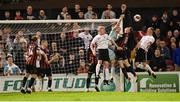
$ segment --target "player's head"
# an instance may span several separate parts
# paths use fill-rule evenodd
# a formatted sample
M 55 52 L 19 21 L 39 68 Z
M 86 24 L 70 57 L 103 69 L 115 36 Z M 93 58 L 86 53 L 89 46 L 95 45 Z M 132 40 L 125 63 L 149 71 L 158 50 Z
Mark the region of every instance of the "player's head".
M 131 32 L 130 27 L 126 27 L 124 30 L 124 33 L 128 33 L 127 34 Z
M 115 30 L 117 34 L 119 34 L 121 30 L 120 26 L 116 26 Z
M 105 27 L 103 26 L 98 26 L 98 34 L 102 35 L 105 34 Z
M 151 27 L 150 26 L 147 30 L 147 35 L 153 35 L 153 28 Z
M 128 34 L 133 32 L 133 31 L 132 27 L 126 27 L 124 31 L 124 32 Z
M 41 32 L 37 31 L 36 34 L 36 35 L 39 39 L 41 36 Z
M 34 36 L 32 36 L 31 40 L 34 42 L 36 42 L 38 38 L 37 37 L 35 34 Z
M 48 47 L 48 43 L 47 40 L 42 40 L 41 43 L 42 46 L 47 47 Z

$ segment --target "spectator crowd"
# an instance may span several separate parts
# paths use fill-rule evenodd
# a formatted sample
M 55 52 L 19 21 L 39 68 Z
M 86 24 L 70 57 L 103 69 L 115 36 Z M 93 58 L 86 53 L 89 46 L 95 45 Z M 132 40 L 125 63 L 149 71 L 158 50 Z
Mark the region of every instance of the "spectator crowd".
M 150 65 L 154 71 L 180 71 L 180 14 L 178 13 L 178 9 L 174 9 L 171 11 L 164 11 L 160 16 L 155 14 L 151 16 L 151 19 L 147 21 L 144 19 L 146 18 L 139 14 L 132 15 L 126 4 L 122 4 L 119 10 L 120 15 L 118 15 L 113 9 L 112 4 L 107 4 L 106 10 L 102 12 L 97 12 L 93 11 L 93 5 L 87 5 L 87 12 L 82 11 L 80 5 L 76 4 L 73 12 L 69 12 L 67 6 L 63 7 L 61 11 L 57 16 L 58 20 L 84 19 L 115 19 L 124 14 L 123 23 L 123 29 L 128 28 L 124 33 L 128 33 L 129 39 L 127 45 L 129 52 L 129 57 L 132 58 L 131 53 L 132 50 L 140 39 L 146 34 L 146 29 L 153 26 L 154 32 L 155 43 L 150 47 L 148 54 L 148 58 Z M 51 65 L 53 73 L 72 73 L 76 74 L 81 73 L 87 73 L 89 64 L 92 62 L 92 55 L 89 51 L 89 45 L 93 37 L 97 34 L 96 30 L 88 28 L 89 27 L 82 28 L 78 23 L 74 23 L 72 29 L 68 29 L 68 23 L 63 26 L 63 32 L 60 32 L 57 34 L 44 34 L 38 31 L 35 33 L 38 38 L 39 45 L 42 38 L 48 40 L 51 55 L 52 55 L 58 52 L 62 56 L 60 56 L 59 60 L 53 62 Z M 22 29 L 16 32 L 18 34 L 11 34 L 13 28 L 7 27 L 0 28 L 0 75 L 8 75 L 19 74 L 24 73 L 25 69 L 25 61 L 24 56 L 27 49 L 28 42 L 30 41 L 31 35 L 26 35 L 26 30 Z M 44 10 L 39 10 L 39 14 L 37 16 L 35 13 L 32 6 L 28 6 L 26 9 L 26 12 L 16 11 L 14 18 L 9 11 L 4 11 L 4 17 L 1 17 L 1 20 L 46 20 L 49 18 Z M 101 13 L 101 17 L 97 16 Z M 108 34 L 111 31 L 107 31 Z

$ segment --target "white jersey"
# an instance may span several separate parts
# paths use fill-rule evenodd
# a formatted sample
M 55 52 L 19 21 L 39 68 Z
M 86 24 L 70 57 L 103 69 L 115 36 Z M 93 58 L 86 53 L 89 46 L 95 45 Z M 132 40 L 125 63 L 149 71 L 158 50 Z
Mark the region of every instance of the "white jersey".
M 90 41 L 92 40 L 92 36 L 88 33 L 89 34 L 85 34 L 85 32 L 83 32 L 79 34 L 79 37 L 83 39 L 85 45 L 85 49 L 89 49 Z
M 155 40 L 153 36 L 146 35 L 148 36 L 143 36 L 141 40 L 140 39 L 140 44 L 139 48 L 141 48 L 145 50 L 146 51 L 148 51 L 148 46 L 150 42 L 151 44 L 154 43 Z
M 99 49 L 108 49 L 108 44 L 110 39 L 111 41 L 111 37 L 108 36 L 108 34 L 100 35 L 99 34 L 95 36 L 91 43 L 94 44 L 96 44 L 98 50 Z

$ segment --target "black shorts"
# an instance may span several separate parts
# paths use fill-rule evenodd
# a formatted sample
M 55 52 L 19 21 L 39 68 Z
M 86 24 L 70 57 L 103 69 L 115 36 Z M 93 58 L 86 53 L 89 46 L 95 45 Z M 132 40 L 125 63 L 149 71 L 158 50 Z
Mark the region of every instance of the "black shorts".
M 43 69 L 41 68 L 37 68 L 37 75 L 43 77 Z
M 116 56 L 116 60 L 123 60 L 127 59 L 127 55 L 126 51 L 115 51 Z
M 111 60 L 109 58 L 109 54 L 108 49 L 98 49 L 98 60 L 107 61 Z
M 146 61 L 146 56 L 145 58 L 146 54 L 146 53 L 144 49 L 140 48 L 139 48 L 136 54 L 135 61 L 136 62 L 142 62 Z
M 92 63 L 89 67 L 88 73 L 96 73 L 96 64 Z
M 32 65 L 26 65 L 26 73 L 33 74 L 37 74 L 37 68 Z
M 46 77 L 51 76 L 52 76 L 52 69 L 50 68 L 41 68 L 42 70 L 41 69 L 42 73 L 42 77 L 48 76 Z

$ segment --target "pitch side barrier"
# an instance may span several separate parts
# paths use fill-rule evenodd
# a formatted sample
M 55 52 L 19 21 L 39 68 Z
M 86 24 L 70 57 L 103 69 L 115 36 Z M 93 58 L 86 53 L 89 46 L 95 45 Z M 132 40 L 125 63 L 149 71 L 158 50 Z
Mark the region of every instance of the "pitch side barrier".
M 138 80 L 136 83 L 133 75 L 130 74 L 132 73 L 128 73 L 131 78 L 131 81 L 126 80 L 124 77 L 125 76 L 120 76 L 125 80 L 121 81 L 119 75 L 115 75 L 115 77 L 114 82 L 110 82 L 110 85 L 104 85 L 103 82 L 103 74 L 100 75 L 102 76 L 99 83 L 99 87 L 101 91 L 117 91 L 136 92 L 180 92 L 180 72 L 157 72 L 157 79 L 155 79 L 147 74 L 146 72 L 140 72 L 142 73 L 138 73 Z M 84 91 L 86 90 L 86 86 L 87 74 L 82 74 L 76 75 L 70 74 L 72 75 L 58 74 L 54 74 L 53 77 L 52 90 L 55 91 Z M 23 78 L 23 76 L 0 76 L 0 93 L 15 92 L 20 92 L 21 82 L 21 81 Z M 94 76 L 91 80 L 90 89 L 91 91 L 95 91 L 94 89 L 95 83 Z M 43 87 L 43 91 L 47 91 L 47 78 L 45 78 L 44 81 Z M 36 84 L 35 83 L 35 88 L 39 87 Z M 125 89 L 122 89 L 122 85 L 123 87 Z M 40 90 L 35 90 L 38 91 Z

